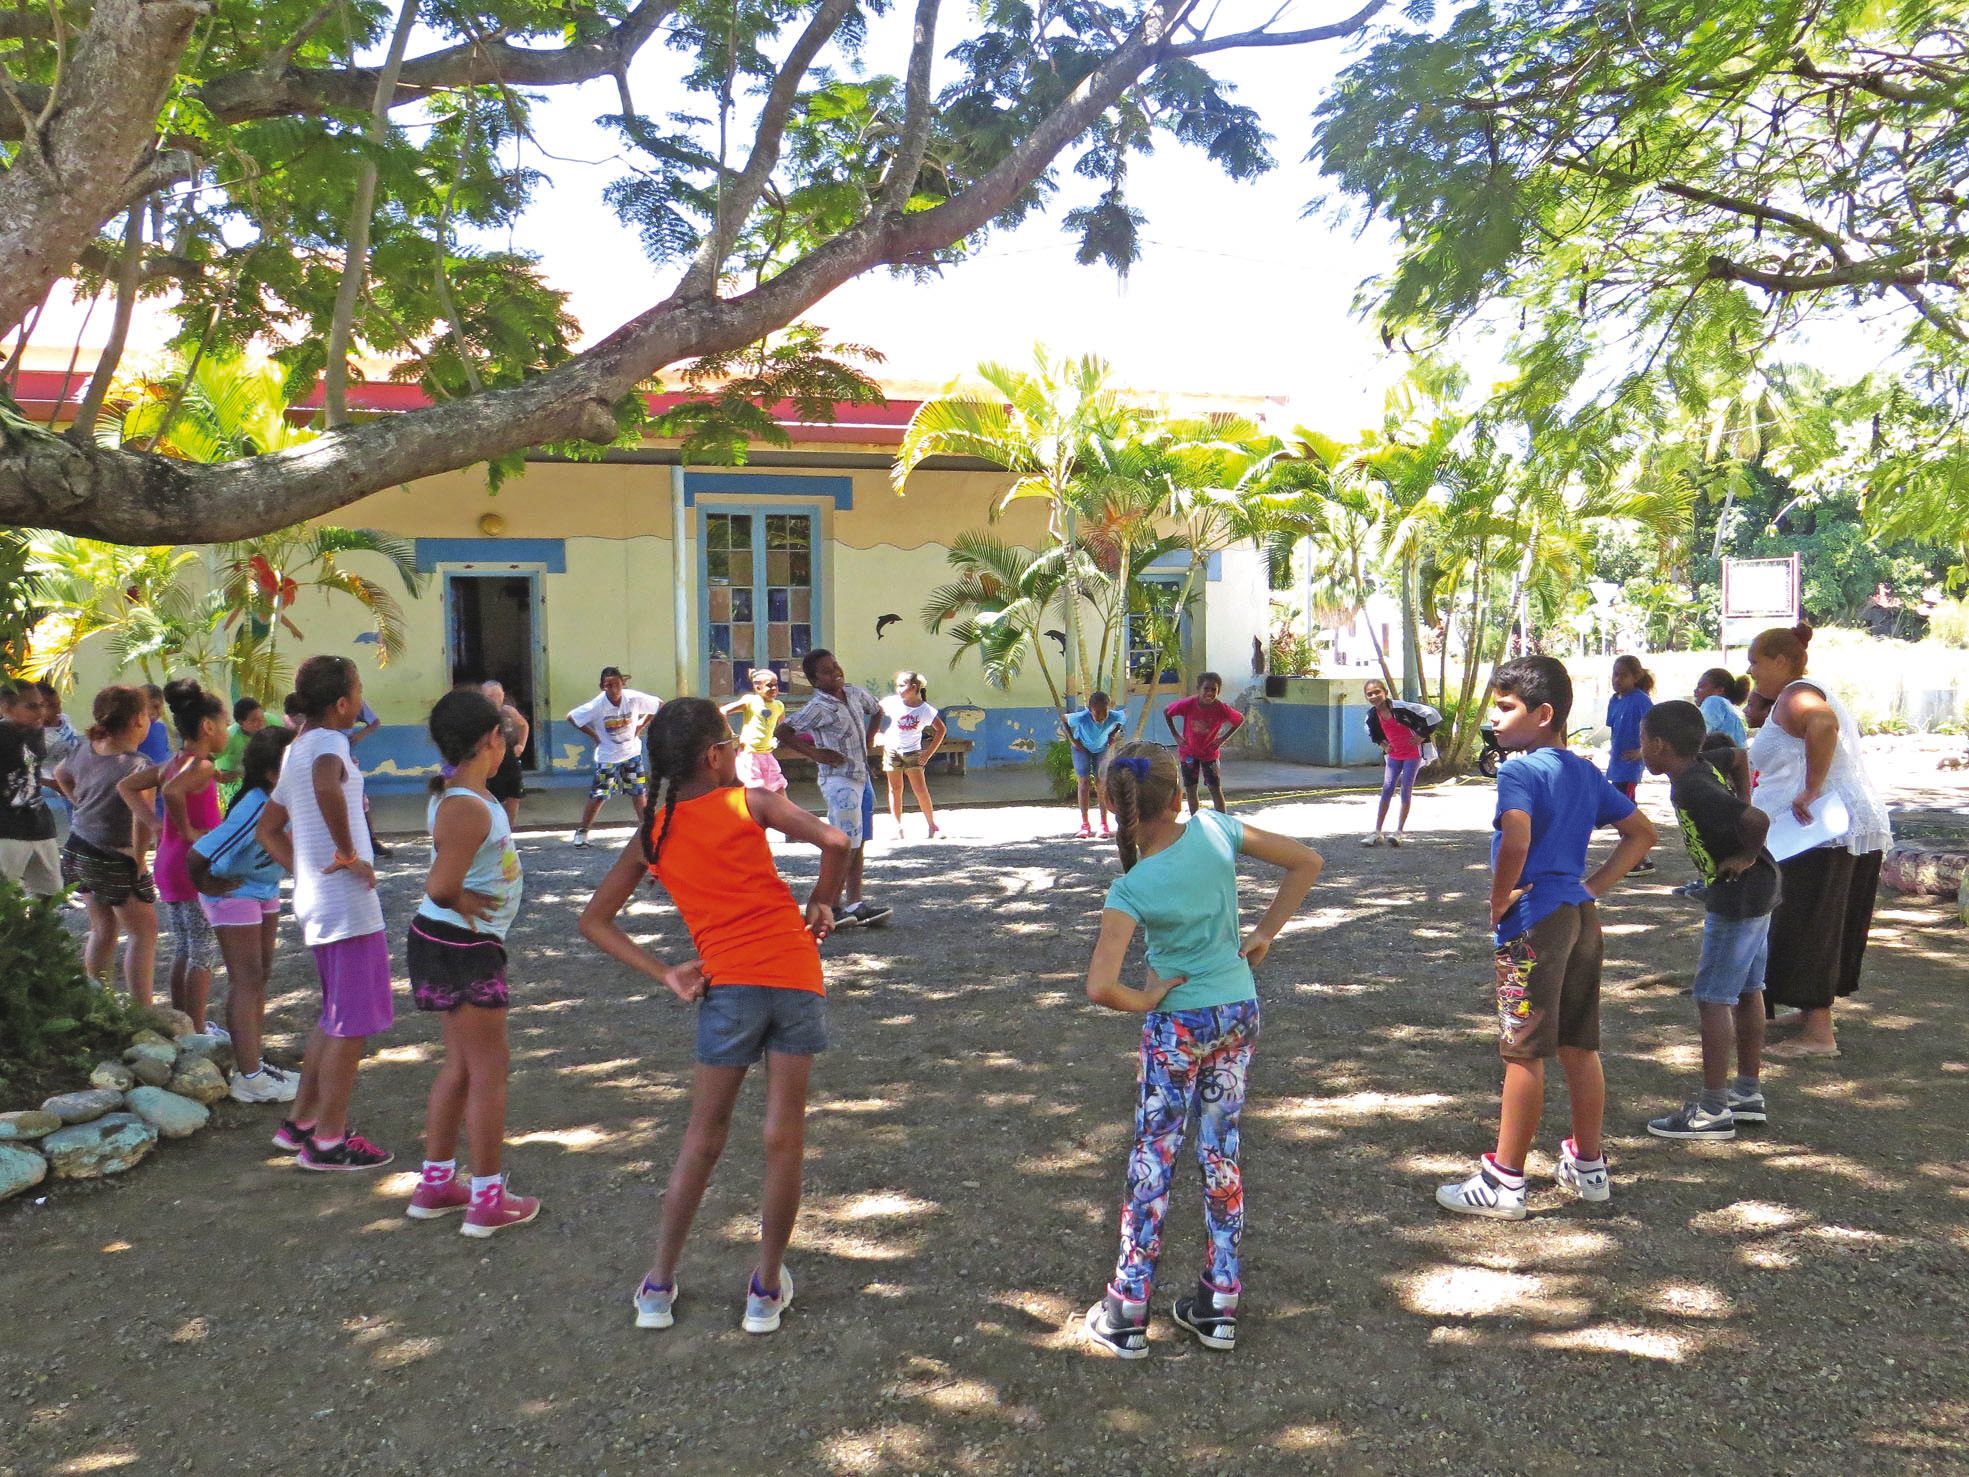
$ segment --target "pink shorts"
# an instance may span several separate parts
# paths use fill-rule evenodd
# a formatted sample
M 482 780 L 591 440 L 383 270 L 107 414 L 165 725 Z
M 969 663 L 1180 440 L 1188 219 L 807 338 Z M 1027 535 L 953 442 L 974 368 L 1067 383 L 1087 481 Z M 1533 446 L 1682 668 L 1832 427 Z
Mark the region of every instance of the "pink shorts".
M 787 788 L 787 782 L 776 758 L 771 752 L 761 753 L 740 749 L 736 764 L 737 775 L 742 786 L 784 792 Z
M 393 1025 L 390 960 L 387 935 L 381 931 L 310 948 L 321 983 L 323 999 L 320 1027 L 327 1036 L 342 1038 L 362 1038 L 381 1033 Z
M 264 918 L 278 916 L 281 905 L 279 899 L 260 899 L 241 897 L 234 895 L 222 896 L 199 895 L 198 902 L 207 922 L 213 927 L 258 927 Z

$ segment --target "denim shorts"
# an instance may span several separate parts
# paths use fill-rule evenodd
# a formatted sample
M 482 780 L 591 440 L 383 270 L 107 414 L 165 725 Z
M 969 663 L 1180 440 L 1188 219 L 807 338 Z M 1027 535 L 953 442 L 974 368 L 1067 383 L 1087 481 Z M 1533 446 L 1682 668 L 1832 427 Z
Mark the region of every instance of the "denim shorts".
M 738 984 L 710 986 L 698 1004 L 696 1054 L 699 1064 L 715 1067 L 750 1067 L 768 1051 L 794 1055 L 814 1055 L 828 1048 L 824 996 L 808 990 Z
M 1088 751 L 1076 745 L 1071 751 L 1074 771 L 1077 778 L 1085 780 L 1099 780 L 1105 772 L 1109 751 L 1105 749 L 1097 753 Z
M 1693 985 L 1693 996 L 1699 1004 L 1737 1005 L 1743 997 L 1763 991 L 1769 952 L 1770 914 L 1735 920 L 1713 912 L 1706 914 L 1702 947 Z

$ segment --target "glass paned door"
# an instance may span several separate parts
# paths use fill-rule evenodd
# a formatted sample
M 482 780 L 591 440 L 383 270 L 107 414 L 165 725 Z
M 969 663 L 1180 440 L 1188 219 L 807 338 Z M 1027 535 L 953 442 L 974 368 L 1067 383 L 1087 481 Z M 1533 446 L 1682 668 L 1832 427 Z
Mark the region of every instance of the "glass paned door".
M 708 694 L 720 700 L 749 691 L 753 668 L 769 665 L 782 679 L 813 646 L 814 584 L 813 514 L 705 512 L 704 565 L 707 606 Z

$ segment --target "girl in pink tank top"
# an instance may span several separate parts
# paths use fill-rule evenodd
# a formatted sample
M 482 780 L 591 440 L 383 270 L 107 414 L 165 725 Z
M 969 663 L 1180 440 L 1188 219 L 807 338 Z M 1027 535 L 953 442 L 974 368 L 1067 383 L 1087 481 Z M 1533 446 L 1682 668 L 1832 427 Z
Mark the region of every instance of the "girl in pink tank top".
M 162 909 L 175 946 L 170 981 L 171 1003 L 190 1017 L 197 1032 L 225 1037 L 223 1028 L 205 1023 L 213 966 L 218 957 L 217 942 L 189 875 L 187 858 L 192 844 L 220 823 L 221 811 L 214 758 L 224 746 L 226 706 L 221 698 L 188 679 L 167 684 L 164 695 L 181 742 L 180 751 L 136 780 L 146 788 L 161 787 L 165 813 L 155 853 L 154 876 Z

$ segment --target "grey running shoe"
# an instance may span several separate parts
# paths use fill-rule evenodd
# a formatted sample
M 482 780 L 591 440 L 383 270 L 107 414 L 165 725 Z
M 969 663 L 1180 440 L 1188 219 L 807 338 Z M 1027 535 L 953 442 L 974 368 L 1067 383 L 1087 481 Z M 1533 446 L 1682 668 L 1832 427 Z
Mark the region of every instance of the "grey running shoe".
M 1767 1122 L 1767 1108 L 1765 1099 L 1761 1091 L 1744 1094 L 1731 1087 L 1726 1093 L 1728 1109 L 1738 1123 L 1749 1123 L 1762 1124 Z
M 1699 1140 L 1726 1140 L 1736 1136 L 1735 1118 L 1727 1106 L 1720 1114 L 1704 1110 L 1698 1099 L 1691 1099 L 1673 1114 L 1650 1120 L 1647 1126 L 1651 1135 L 1672 1139 Z

